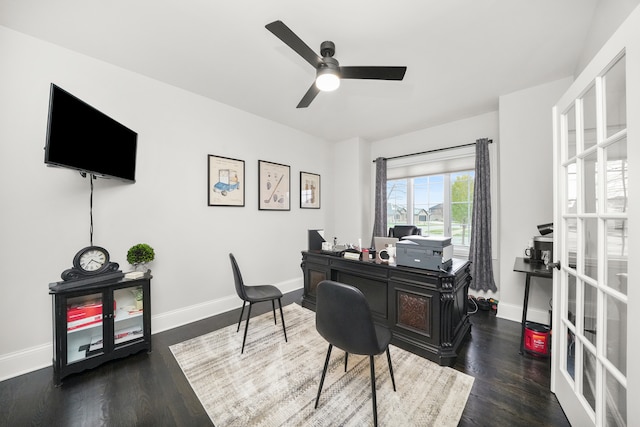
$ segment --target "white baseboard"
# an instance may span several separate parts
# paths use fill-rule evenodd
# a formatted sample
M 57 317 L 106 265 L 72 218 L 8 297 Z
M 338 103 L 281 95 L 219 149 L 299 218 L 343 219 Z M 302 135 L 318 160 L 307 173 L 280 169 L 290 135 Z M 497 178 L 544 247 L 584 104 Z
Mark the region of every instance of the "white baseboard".
M 40 369 L 52 366 L 53 352 L 53 345 L 50 343 L 45 344 L 29 348 L 16 352 L 7 354 L 0 356 L 0 381 L 1 381 Z M 53 371 L 51 373 L 53 380 Z
M 154 334 L 178 327 L 238 308 L 242 307 L 242 301 L 234 295 L 190 306 L 153 316 L 152 321 L 152 334 Z M 288 281 L 275 284 L 283 294 L 303 288 L 303 282 L 299 279 L 293 279 Z
M 497 317 L 508 320 L 510 320 L 521 323 L 522 319 L 522 311 L 523 307 L 519 305 L 507 304 L 500 302 L 498 305 Z M 537 322 L 543 324 L 549 324 L 549 316 L 548 311 L 530 308 L 527 311 L 527 320 Z
M 241 300 L 234 295 L 186 307 L 152 316 L 152 335 L 161 332 L 235 309 L 241 307 Z M 53 352 L 53 343 L 47 343 L 0 356 L 0 382 L 8 379 L 40 369 L 52 366 Z M 275 284 L 284 294 L 303 288 L 302 279 L 294 279 Z

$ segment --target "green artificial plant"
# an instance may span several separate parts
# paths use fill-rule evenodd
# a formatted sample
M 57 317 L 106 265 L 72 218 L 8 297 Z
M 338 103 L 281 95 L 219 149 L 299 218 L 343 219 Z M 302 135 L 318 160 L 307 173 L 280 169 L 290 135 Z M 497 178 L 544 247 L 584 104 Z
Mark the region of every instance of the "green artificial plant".
M 128 250 L 127 255 L 127 262 L 137 268 L 139 266 L 144 265 L 154 260 L 155 256 L 154 249 L 146 243 L 141 243 L 133 246 Z

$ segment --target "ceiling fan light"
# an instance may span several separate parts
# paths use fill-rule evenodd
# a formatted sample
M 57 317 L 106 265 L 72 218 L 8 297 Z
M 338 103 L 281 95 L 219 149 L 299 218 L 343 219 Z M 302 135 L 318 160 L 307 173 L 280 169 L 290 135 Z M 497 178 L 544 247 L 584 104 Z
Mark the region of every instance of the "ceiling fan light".
M 318 71 L 317 76 L 315 83 L 317 88 L 322 91 L 333 91 L 337 89 L 340 85 L 340 79 L 334 71 L 330 69 L 324 69 Z

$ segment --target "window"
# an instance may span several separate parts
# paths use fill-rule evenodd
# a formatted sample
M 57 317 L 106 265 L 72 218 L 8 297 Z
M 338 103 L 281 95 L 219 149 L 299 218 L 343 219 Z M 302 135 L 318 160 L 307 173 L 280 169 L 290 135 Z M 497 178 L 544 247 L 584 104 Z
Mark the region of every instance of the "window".
M 468 253 L 471 233 L 471 223 L 475 174 L 474 169 L 456 172 L 442 173 L 406 178 L 387 179 L 387 224 L 389 228 L 396 225 L 413 224 L 421 228 L 423 235 L 442 236 L 451 236 L 457 253 Z

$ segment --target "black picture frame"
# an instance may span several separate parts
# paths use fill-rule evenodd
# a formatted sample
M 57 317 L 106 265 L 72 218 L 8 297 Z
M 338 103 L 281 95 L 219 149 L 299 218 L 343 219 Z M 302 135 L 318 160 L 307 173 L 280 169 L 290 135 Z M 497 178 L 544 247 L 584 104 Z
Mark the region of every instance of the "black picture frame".
M 214 155 L 208 155 L 208 206 L 222 206 L 245 207 L 245 162 L 242 160 Z
M 259 210 L 265 210 L 290 211 L 290 166 L 286 165 L 262 160 L 258 160 L 258 177 L 259 181 L 258 186 L 259 189 L 258 194 L 259 199 L 258 204 Z
M 321 178 L 319 174 L 301 171 L 300 174 L 300 209 L 320 209 L 321 205 Z

